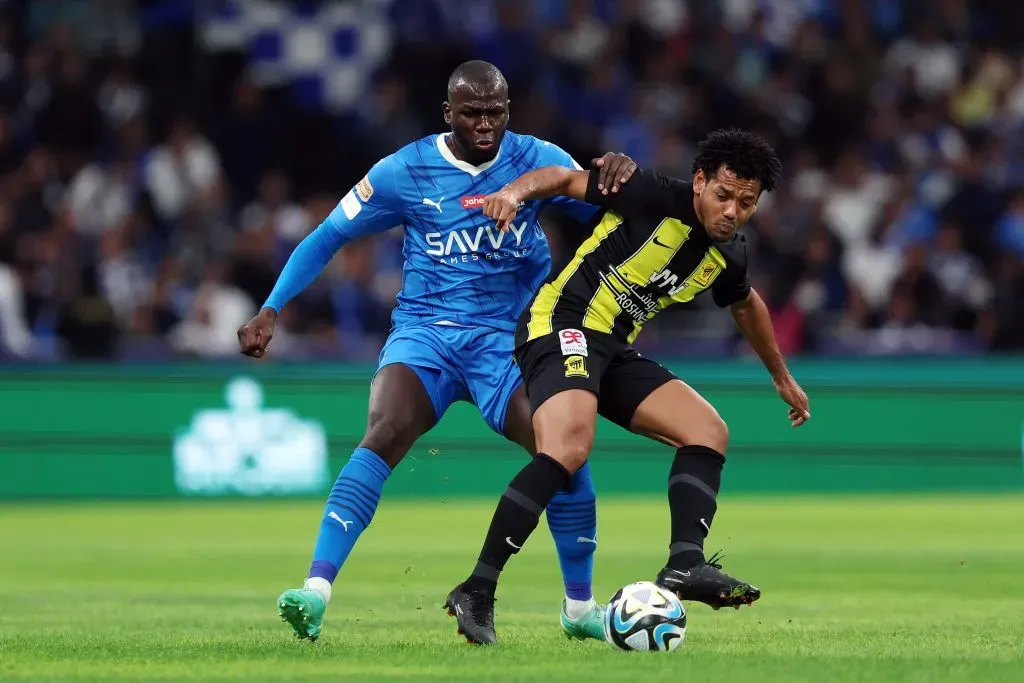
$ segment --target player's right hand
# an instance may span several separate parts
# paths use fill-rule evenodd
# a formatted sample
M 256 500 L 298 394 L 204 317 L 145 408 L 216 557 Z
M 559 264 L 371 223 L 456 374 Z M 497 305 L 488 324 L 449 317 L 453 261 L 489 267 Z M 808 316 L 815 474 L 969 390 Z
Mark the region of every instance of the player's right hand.
M 625 184 L 638 168 L 636 163 L 627 155 L 619 153 L 609 153 L 599 158 L 592 159 L 592 166 L 598 169 L 598 190 L 605 195 L 618 192 L 621 185 Z
M 793 377 L 787 373 L 786 375 L 778 378 L 773 378 L 773 383 L 780 396 L 790 407 L 788 414 L 792 427 L 798 427 L 804 424 L 811 417 L 808 398 L 806 394 Z
M 497 228 L 507 232 L 510 224 L 517 214 L 521 202 L 516 193 L 506 186 L 501 191 L 485 196 L 483 210 L 483 215 L 494 220 Z
M 277 317 L 277 312 L 271 308 L 263 308 L 251 319 L 239 328 L 237 333 L 240 346 L 240 352 L 244 355 L 256 358 L 261 358 L 265 355 L 267 347 L 272 338 Z

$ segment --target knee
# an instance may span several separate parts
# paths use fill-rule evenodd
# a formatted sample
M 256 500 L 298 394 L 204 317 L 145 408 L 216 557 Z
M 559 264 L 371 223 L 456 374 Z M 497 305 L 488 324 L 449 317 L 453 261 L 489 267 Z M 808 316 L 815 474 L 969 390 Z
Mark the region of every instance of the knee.
M 728 447 L 729 439 L 729 430 L 727 424 L 715 410 L 709 418 L 706 427 L 706 432 L 700 445 L 704 445 L 714 449 L 724 456 Z
M 561 464 L 571 476 L 585 464 L 593 442 L 597 412 L 596 398 L 594 394 L 580 390 L 575 390 L 558 394 L 544 403 L 534 415 L 533 423 L 535 431 L 537 452 L 547 455 Z
M 578 445 L 567 445 L 550 455 L 568 471 L 570 475 L 574 475 L 583 464 L 585 464 L 589 453 L 589 449 Z
M 570 474 L 574 475 L 585 465 L 591 449 L 593 438 L 592 428 L 582 422 L 575 422 L 567 426 L 563 432 L 557 449 L 549 455 L 558 461 L 567 469 Z
M 666 428 L 658 433 L 663 441 L 677 448 L 687 446 L 704 446 L 715 450 L 724 455 L 728 446 L 729 438 L 729 429 L 725 422 L 714 408 L 708 405 L 705 409 L 694 411 L 679 415 L 672 426 Z
M 400 462 L 419 434 L 411 423 L 397 419 L 393 416 L 388 416 L 371 413 L 365 434 L 359 446 L 371 450 L 393 468 Z

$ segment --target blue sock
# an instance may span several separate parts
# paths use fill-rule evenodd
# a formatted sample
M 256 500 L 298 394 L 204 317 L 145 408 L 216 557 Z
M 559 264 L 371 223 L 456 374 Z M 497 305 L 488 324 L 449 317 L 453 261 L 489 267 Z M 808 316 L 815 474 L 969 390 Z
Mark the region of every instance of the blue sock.
M 592 596 L 593 556 L 596 549 L 596 497 L 589 470 L 589 464 L 585 463 L 571 479 L 567 490 L 559 491 L 546 508 L 548 526 L 554 538 L 561 568 L 567 597 L 576 600 L 589 600 Z
M 320 577 L 333 582 L 360 535 L 369 525 L 374 515 L 384 483 L 391 473 L 391 469 L 376 453 L 364 448 L 357 448 L 341 471 L 328 498 L 318 536 L 308 577 Z

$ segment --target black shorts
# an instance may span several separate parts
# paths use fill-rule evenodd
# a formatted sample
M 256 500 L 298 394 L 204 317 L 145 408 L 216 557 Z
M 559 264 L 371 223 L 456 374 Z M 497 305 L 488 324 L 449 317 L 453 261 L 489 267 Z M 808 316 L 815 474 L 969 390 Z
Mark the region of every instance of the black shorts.
M 639 404 L 658 388 L 675 378 L 674 374 L 656 362 L 644 357 L 624 341 L 612 335 L 583 328 L 555 325 L 552 333 L 527 341 L 526 322 L 524 318 L 517 329 L 514 357 L 520 369 L 532 412 L 555 394 L 572 389 L 583 389 L 598 395 L 598 411 L 601 416 L 627 429 Z

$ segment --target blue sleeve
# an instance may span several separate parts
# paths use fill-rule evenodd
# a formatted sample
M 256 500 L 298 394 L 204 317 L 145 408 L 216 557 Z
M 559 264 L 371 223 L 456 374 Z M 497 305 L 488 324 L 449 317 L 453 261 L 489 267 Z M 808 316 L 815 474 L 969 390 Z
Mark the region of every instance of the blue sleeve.
M 601 208 L 572 198 L 561 196 L 557 196 L 546 200 L 549 205 L 553 206 L 581 223 L 589 223 Z M 539 161 L 538 168 L 548 166 L 561 166 L 578 170 L 583 170 L 581 166 L 566 152 L 556 145 L 545 141 L 538 141 Z
M 357 237 L 387 230 L 400 224 L 403 219 L 395 179 L 395 167 L 400 164 L 393 155 L 379 161 L 363 179 L 344 196 L 335 208 L 317 228 L 298 244 L 289 258 L 264 306 L 280 312 L 285 305 L 309 286 L 320 274 L 336 252 L 349 241 Z

